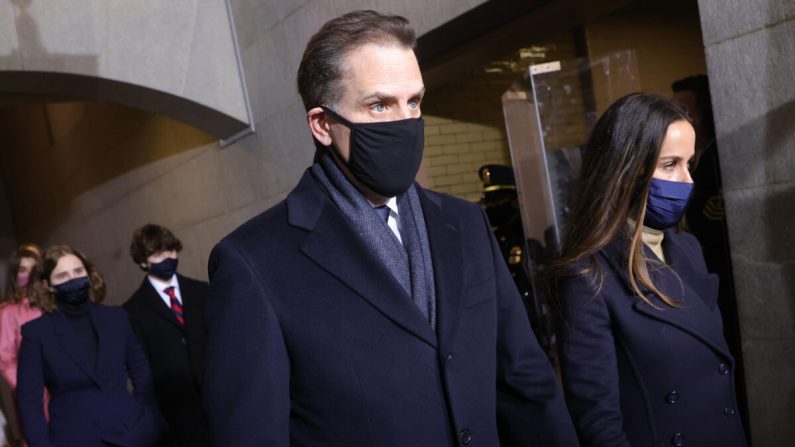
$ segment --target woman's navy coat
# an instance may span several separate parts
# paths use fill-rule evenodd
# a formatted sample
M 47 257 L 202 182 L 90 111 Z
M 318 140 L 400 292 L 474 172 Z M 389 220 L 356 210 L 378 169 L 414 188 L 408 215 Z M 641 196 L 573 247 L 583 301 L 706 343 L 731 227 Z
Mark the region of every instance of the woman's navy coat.
M 700 246 L 691 234 L 666 231 L 662 247 L 671 268 L 650 261 L 649 267 L 655 286 L 680 303 L 680 308 L 673 308 L 654 297 L 661 310 L 656 309 L 634 296 L 627 279 L 628 245 L 619 238 L 601 250 L 595 257 L 604 275 L 604 285 L 596 296 L 584 277 L 567 278 L 559 282 L 559 296 L 562 314 L 560 329 L 563 381 L 568 403 L 583 446 L 745 446 L 746 442 L 736 400 L 734 362 L 723 336 L 721 317 L 716 303 L 718 277 L 706 271 Z M 658 259 L 644 246 L 648 258 Z
M 30 447 L 86 447 L 110 444 L 127 447 L 143 447 L 155 445 L 162 425 L 156 412 L 151 412 L 152 392 L 149 365 L 133 334 L 126 312 L 118 307 L 89 305 L 90 316 L 98 336 L 98 350 L 95 366 L 90 365 L 75 336 L 70 322 L 61 313 L 47 314 L 22 326 L 23 339 L 19 357 L 18 382 L 18 400 L 21 418 L 26 438 Z M 49 424 L 44 418 L 42 398 L 45 386 L 51 395 L 49 406 Z M 134 389 L 134 395 L 128 391 L 128 374 Z

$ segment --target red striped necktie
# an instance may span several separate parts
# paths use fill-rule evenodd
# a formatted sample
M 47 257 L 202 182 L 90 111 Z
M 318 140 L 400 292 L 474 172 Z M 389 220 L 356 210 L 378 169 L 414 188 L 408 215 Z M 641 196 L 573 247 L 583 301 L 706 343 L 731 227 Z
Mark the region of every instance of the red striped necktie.
M 184 325 L 184 318 L 182 306 L 176 297 L 175 288 L 176 287 L 170 286 L 166 288 L 165 287 L 164 292 L 170 297 L 171 309 L 175 315 L 176 319 L 178 320 L 181 325 Z

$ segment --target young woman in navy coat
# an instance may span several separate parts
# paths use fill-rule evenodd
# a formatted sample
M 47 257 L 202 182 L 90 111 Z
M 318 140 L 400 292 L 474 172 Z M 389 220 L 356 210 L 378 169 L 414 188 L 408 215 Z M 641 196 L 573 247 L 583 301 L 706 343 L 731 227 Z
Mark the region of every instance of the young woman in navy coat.
M 574 206 L 557 271 L 558 296 L 562 319 L 559 325 L 562 375 L 568 403 L 582 446 L 746 446 L 746 442 L 735 394 L 735 365 L 723 336 L 721 317 L 716 303 L 718 278 L 706 270 L 700 245 L 692 235 L 674 231 L 684 212 L 693 187 L 688 165 L 694 153 L 695 133 L 686 114 L 669 100 L 655 95 L 632 94 L 614 103 L 599 120 L 585 149 L 580 194 Z
M 57 310 L 23 325 L 18 374 L 18 402 L 23 430 L 30 447 L 74 447 L 105 446 L 147 447 L 157 445 L 162 423 L 152 408 L 151 375 L 147 361 L 133 334 L 127 315 L 122 308 L 101 306 L 93 303 L 103 300 L 105 288 L 102 278 L 79 252 L 67 246 L 55 246 L 47 250 L 43 263 L 43 287 L 37 291 L 56 303 Z M 45 416 L 42 397 L 45 388 L 50 392 L 49 422 Z M 128 376 L 133 386 L 133 395 L 128 390 Z

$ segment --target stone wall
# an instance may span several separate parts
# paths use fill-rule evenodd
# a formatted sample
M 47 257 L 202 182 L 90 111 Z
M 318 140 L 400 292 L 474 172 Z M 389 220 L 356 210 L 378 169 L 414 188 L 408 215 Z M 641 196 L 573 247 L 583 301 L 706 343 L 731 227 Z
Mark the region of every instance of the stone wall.
M 795 227 L 795 83 L 791 80 L 795 66 L 795 3 L 788 1 L 760 0 L 699 0 L 701 18 L 714 110 L 739 314 L 742 334 L 752 439 L 754 445 L 768 447 L 791 446 L 795 437 L 795 334 Z

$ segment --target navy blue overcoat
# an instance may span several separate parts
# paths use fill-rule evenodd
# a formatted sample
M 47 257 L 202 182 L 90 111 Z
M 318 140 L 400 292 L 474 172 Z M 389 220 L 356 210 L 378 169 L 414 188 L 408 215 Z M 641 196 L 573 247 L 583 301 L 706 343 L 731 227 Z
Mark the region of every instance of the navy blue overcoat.
M 60 313 L 47 314 L 22 326 L 22 341 L 19 357 L 18 380 L 18 404 L 25 435 L 30 447 L 91 447 L 111 444 L 126 447 L 150 447 L 157 443 L 163 423 L 156 411 L 151 408 L 153 398 L 149 365 L 133 333 L 125 311 L 119 307 L 112 307 L 90 304 L 89 313 L 98 337 L 98 350 L 95 365 L 89 365 L 87 353 L 82 352 L 70 322 Z M 49 392 L 49 423 L 45 418 L 42 401 L 45 387 Z M 132 383 L 134 394 L 128 392 L 128 376 Z
M 559 281 L 559 294 L 562 318 L 559 330 L 562 373 L 567 402 L 583 446 L 746 446 L 735 394 L 735 365 L 723 336 L 722 321 L 717 305 L 718 276 L 707 272 L 699 244 L 691 234 L 665 231 L 663 249 L 671 268 L 663 266 L 647 246 L 646 256 L 656 261 L 648 264 L 654 284 L 667 295 L 677 300 L 680 307 L 672 308 L 650 294 L 646 294 L 662 309 L 656 309 L 635 296 L 630 288 L 627 273 L 627 244 L 619 237 L 596 254 L 597 265 L 604 274 L 604 285 L 596 296 L 584 277 L 575 277 Z
M 425 191 L 419 191 L 429 237 L 436 288 L 438 319 L 435 331 L 385 267 L 379 264 L 308 171 L 286 200 L 241 226 L 214 247 L 209 266 L 212 293 L 208 307 L 208 360 L 205 379 L 205 398 L 214 445 L 331 447 L 384 446 L 440 447 L 460 445 L 491 447 L 504 446 L 576 446 L 576 436 L 553 370 L 534 338 L 524 307 L 482 211 L 475 204 Z

